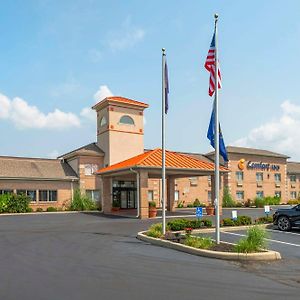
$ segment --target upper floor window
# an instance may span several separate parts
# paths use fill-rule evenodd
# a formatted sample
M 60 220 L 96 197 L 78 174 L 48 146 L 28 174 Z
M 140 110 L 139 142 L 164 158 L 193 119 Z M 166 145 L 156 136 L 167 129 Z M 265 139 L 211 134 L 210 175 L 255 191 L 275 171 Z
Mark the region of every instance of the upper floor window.
M 86 164 L 84 165 L 85 175 L 93 175 L 98 169 L 98 165 L 96 164 Z
M 134 121 L 130 116 L 126 115 L 125 115 L 121 117 L 119 123 L 119 124 L 134 125 Z
M 244 191 L 237 191 L 236 194 L 236 199 L 239 200 L 244 200 Z
M 275 180 L 275 182 L 280 182 L 281 180 L 281 174 L 280 173 L 276 173 L 274 174 Z
M 107 124 L 107 120 L 105 116 L 103 116 L 100 121 L 100 127 L 101 127 Z
M 257 172 L 256 175 L 256 181 L 260 181 L 259 182 L 263 181 L 263 173 L 259 172 Z
M 236 180 L 240 182 L 241 181 L 243 181 L 243 172 L 239 171 L 237 171 L 236 174 Z
M 296 175 L 290 175 L 290 182 L 296 182 Z

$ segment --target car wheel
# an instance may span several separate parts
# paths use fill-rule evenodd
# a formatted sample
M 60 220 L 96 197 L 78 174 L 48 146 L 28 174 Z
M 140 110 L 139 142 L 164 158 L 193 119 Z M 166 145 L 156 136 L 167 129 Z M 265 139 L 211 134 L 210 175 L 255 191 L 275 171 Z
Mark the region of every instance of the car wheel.
M 278 226 L 279 230 L 284 231 L 289 231 L 291 228 L 291 224 L 289 220 L 286 216 L 281 216 L 280 218 L 279 216 L 278 222 Z

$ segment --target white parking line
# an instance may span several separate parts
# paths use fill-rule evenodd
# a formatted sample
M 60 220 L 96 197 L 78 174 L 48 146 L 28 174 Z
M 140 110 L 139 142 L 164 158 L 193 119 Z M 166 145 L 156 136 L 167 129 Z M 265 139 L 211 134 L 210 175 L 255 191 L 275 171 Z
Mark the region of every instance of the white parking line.
M 271 242 L 283 244 L 297 247 L 300 247 L 300 244 L 295 244 L 281 241 L 270 239 L 266 239 L 266 240 Z M 235 233 L 229 232 L 223 232 L 223 233 L 231 235 L 240 236 L 245 236 L 247 235 Z
M 300 231 L 299 233 L 291 232 L 281 231 L 279 230 L 267 229 L 267 231 L 275 232 L 276 233 L 280 233 L 287 234 L 296 235 L 300 236 Z

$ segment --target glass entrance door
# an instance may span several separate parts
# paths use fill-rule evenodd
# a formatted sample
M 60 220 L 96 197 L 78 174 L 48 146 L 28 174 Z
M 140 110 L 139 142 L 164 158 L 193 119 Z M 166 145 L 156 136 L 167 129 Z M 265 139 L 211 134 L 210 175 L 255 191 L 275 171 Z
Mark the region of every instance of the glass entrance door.
M 124 182 L 115 182 L 114 186 L 113 187 L 113 199 L 119 202 L 120 204 L 120 208 L 123 209 L 132 209 L 136 208 L 136 189 L 133 183 L 129 184 L 129 183 L 124 184 Z

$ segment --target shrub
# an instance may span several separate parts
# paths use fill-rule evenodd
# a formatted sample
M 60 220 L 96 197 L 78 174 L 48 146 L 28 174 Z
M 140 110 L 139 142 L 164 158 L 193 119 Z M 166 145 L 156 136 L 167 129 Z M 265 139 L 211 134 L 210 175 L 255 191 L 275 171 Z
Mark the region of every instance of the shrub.
M 57 212 L 57 208 L 55 207 L 47 207 L 46 211 L 49 212 Z
M 260 217 L 255 220 L 255 224 L 266 224 L 271 223 L 273 222 L 273 218 L 270 216 L 262 216 L 264 217 Z
M 265 229 L 257 226 L 254 226 L 247 231 L 247 236 L 244 238 L 240 239 L 234 249 L 238 252 L 246 253 L 257 252 L 261 250 L 261 249 L 265 249 L 267 246 L 266 237 L 267 239 L 268 235 Z
M 199 199 L 196 198 L 193 203 L 193 206 L 196 207 L 200 206 L 201 203 L 200 203 Z
M 290 200 L 286 203 L 290 205 L 295 205 L 300 204 L 300 200 Z
M 188 204 L 187 205 L 188 208 L 193 208 L 194 206 L 194 205 L 190 203 Z
M 4 213 L 7 212 L 7 208 L 8 198 L 9 195 L 0 195 L 0 213 Z
M 207 249 L 211 248 L 214 244 L 214 243 L 210 237 L 197 237 L 189 236 L 184 240 L 184 244 L 191 247 L 203 249 Z
M 177 208 L 183 208 L 184 206 L 183 202 L 179 202 L 177 206 Z
M 223 202 L 222 206 L 225 207 L 235 207 L 235 202 L 232 197 L 229 191 L 229 188 L 226 186 L 225 185 L 223 192 Z
M 29 212 L 33 212 L 33 209 L 30 207 L 28 207 L 26 212 L 31 213 Z
M 43 212 L 43 209 L 41 207 L 37 207 L 39 208 L 36 208 L 36 212 Z
M 266 205 L 279 205 L 281 201 L 281 198 L 279 197 L 271 197 L 269 196 L 264 198 L 256 197 L 254 200 L 254 205 L 259 208 L 263 208 Z
M 222 225 L 225 226 L 239 226 L 250 225 L 252 224 L 252 220 L 251 217 L 247 216 L 238 216 L 236 220 L 234 220 L 230 218 L 224 218 L 222 221 Z
M 156 208 L 156 202 L 154 201 L 149 201 L 149 207 L 154 208 Z
M 27 196 L 23 194 L 19 195 L 13 194 L 4 195 L 6 196 L 6 212 L 11 213 L 23 213 L 28 211 L 30 201 L 32 200 Z
M 174 231 L 178 231 L 183 230 L 186 228 L 199 229 L 197 228 L 208 227 L 212 227 L 212 221 L 208 219 L 194 219 L 190 220 L 186 219 L 174 219 L 176 220 L 169 221 L 167 224 L 170 230 Z
M 79 211 L 91 210 L 95 210 L 96 209 L 96 205 L 92 199 L 86 195 L 83 195 L 79 189 L 76 189 L 74 193 L 74 196 L 70 206 L 70 210 Z M 118 200 L 118 206 L 114 206 L 115 205 L 117 204 L 113 200 L 113 207 L 120 207 L 120 204 Z
M 162 224 L 160 223 L 156 223 L 158 224 L 154 224 L 150 226 L 147 232 L 147 235 L 151 237 L 158 238 L 162 237 Z

